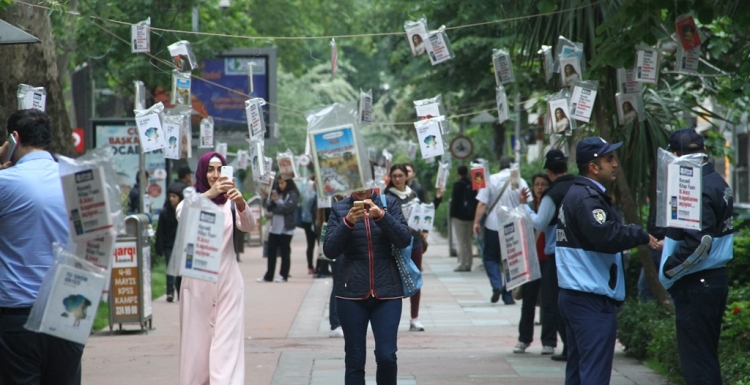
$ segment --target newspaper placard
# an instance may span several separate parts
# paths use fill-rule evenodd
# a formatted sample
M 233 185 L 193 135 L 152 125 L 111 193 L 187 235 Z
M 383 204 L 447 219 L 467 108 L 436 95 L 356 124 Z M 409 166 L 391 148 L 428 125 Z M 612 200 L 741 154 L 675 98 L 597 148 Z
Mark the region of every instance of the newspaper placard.
M 504 50 L 493 50 L 493 61 L 494 69 L 496 80 L 496 85 L 503 85 L 509 83 L 514 82 L 515 78 L 509 53 Z
M 641 83 L 635 80 L 636 70 L 633 68 L 625 69 L 620 67 L 617 71 L 618 92 L 623 94 L 628 93 L 641 93 Z
M 105 276 L 66 265 L 59 265 L 56 271 L 49 297 L 44 310 L 44 315 L 40 327 L 40 332 L 85 345 L 90 333 L 105 283 Z
M 668 164 L 667 171 L 667 198 L 669 203 L 667 207 L 669 211 L 666 217 L 666 223 L 667 227 L 674 227 L 693 230 L 701 230 L 702 185 L 702 171 L 700 166 L 691 166 L 683 164 L 673 164 Z
M 298 176 L 297 171 L 295 165 L 294 156 L 290 149 L 282 153 L 278 153 L 276 158 L 279 170 L 278 169 L 278 173 L 283 179 L 295 178 Z
M 180 124 L 165 122 L 163 126 L 165 138 L 166 138 L 167 144 L 164 150 L 164 158 L 169 159 L 180 159 L 181 141 L 179 140 L 181 128 Z
M 554 60 L 553 56 L 552 47 L 550 46 L 543 45 L 541 50 L 539 52 L 542 56 L 543 63 L 544 67 L 545 79 L 548 83 L 551 80 L 554 74 Z
M 496 88 L 496 104 L 498 112 L 498 123 L 503 123 L 509 119 L 509 108 L 508 104 L 507 97 L 504 87 L 501 85 Z
M 597 91 L 578 85 L 574 86 L 571 98 L 571 108 L 574 119 L 588 123 L 590 119 L 597 93 Z
M 503 270 L 503 279 L 506 289 L 510 290 L 532 280 L 532 271 L 529 259 L 529 249 L 526 240 L 524 221 L 520 218 L 518 218 L 502 226 L 500 236 L 500 241 Z
M 359 151 L 355 141 L 355 128 L 349 125 L 345 125 L 321 130 L 309 134 L 311 138 L 312 153 L 318 179 L 318 192 L 320 196 L 330 196 L 363 189 L 364 185 L 363 176 L 360 172 L 361 161 Z
M 110 214 L 110 209 L 106 191 L 106 184 L 102 167 L 97 167 L 62 176 L 61 177 L 67 210 L 69 217 L 69 226 L 72 238 L 75 242 L 102 237 L 110 234 L 113 227 L 113 218 Z
M 112 256 L 115 243 L 115 235 L 109 234 L 103 237 L 75 243 L 77 256 L 99 267 L 106 269 L 110 269 L 113 260 Z
M 226 160 L 228 151 L 228 147 L 227 143 L 223 143 L 219 142 L 220 143 L 216 143 L 215 152 L 221 154 Z
M 359 122 L 362 124 L 368 124 L 372 123 L 373 106 L 372 103 L 372 91 L 371 89 L 366 92 L 360 91 L 359 116 Z
M 263 99 L 256 98 L 245 101 L 245 108 L 248 127 L 249 135 L 252 139 L 258 138 L 262 139 L 265 132 L 263 114 L 261 108 Z
M 248 161 L 249 157 L 248 155 L 248 151 L 244 150 L 237 150 L 237 164 L 240 169 L 246 169 L 248 166 Z
M 696 47 L 690 50 L 686 51 L 680 46 L 678 46 L 677 51 L 675 64 L 677 71 L 685 73 L 697 73 L 698 68 L 700 61 L 700 57 L 701 51 L 700 47 Z
M 224 213 L 217 211 L 211 212 L 200 209 L 189 210 L 179 222 L 186 225 L 185 235 L 184 264 L 179 267 L 180 275 L 217 283 L 220 264 L 224 222 Z
M 249 150 L 250 164 L 253 177 L 253 180 L 258 181 L 261 176 L 266 173 L 265 158 L 263 153 L 264 149 L 263 146 L 263 142 L 259 140 L 253 140 L 250 144 Z
M 150 24 L 151 22 L 150 17 L 145 20 L 131 26 L 131 34 L 132 48 L 131 53 L 150 53 Z
M 34 87 L 24 84 L 19 84 L 17 91 L 18 108 L 19 110 L 32 109 L 36 109 L 41 111 L 45 111 L 46 105 L 46 91 L 44 87 Z
M 636 68 L 636 73 L 635 80 L 638 82 L 655 84 L 658 80 L 658 64 L 659 54 L 657 50 L 652 48 L 639 49 L 637 53 Z
M 443 155 L 444 153 L 444 148 L 441 130 L 439 122 L 432 120 L 422 120 L 424 121 L 415 122 L 415 126 L 419 142 L 421 153 L 423 158 L 428 158 Z
M 166 147 L 162 130 L 162 126 L 160 118 L 158 114 L 150 114 L 145 116 L 136 118 L 136 124 L 138 129 L 140 142 L 141 151 L 144 153 L 158 150 Z
M 428 35 L 428 44 L 426 44 L 426 49 L 430 59 L 430 61 L 433 66 L 451 59 L 454 58 L 447 35 L 444 31 L 444 27 L 441 27 L 441 29 L 437 31 L 431 32 Z
M 261 176 L 258 180 L 258 192 L 262 197 L 266 197 L 270 196 L 276 173 L 274 172 L 268 172 Z
M 437 189 L 441 189 L 445 190 L 450 171 L 450 162 L 440 162 L 438 166 L 438 170 L 436 179 L 435 188 Z
M 200 131 L 199 148 L 214 148 L 214 122 L 212 117 L 208 117 L 201 120 L 200 127 Z

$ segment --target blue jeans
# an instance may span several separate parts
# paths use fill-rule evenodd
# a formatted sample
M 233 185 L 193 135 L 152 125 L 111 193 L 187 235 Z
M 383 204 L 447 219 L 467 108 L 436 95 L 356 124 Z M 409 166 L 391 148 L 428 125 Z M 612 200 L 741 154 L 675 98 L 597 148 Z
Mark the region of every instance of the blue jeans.
M 485 228 L 484 233 L 483 261 L 486 272 L 493 290 L 504 290 L 503 282 L 500 270 L 500 265 L 501 261 L 500 254 L 501 254 L 499 240 L 498 231 L 496 231 Z
M 376 378 L 376 385 L 397 385 L 397 337 L 402 308 L 402 299 L 379 300 L 372 297 L 365 300 L 349 300 L 337 298 L 337 308 L 345 342 L 345 385 L 365 385 L 366 347 L 368 324 L 371 324 L 375 342 L 375 356 L 377 365 Z

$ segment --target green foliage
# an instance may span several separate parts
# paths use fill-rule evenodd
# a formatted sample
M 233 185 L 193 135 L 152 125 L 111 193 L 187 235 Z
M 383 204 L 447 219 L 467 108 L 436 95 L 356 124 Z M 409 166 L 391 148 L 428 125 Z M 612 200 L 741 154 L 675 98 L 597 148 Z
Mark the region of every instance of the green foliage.
M 681 374 L 681 367 L 678 353 L 678 349 L 676 335 L 676 328 L 674 316 L 670 315 L 668 318 L 664 318 L 657 322 L 651 324 L 652 328 L 653 326 L 651 339 L 640 342 L 646 345 L 647 356 L 656 360 L 661 364 L 667 376 L 674 382 L 679 383 L 684 383 Z
M 620 342 L 628 353 L 641 361 L 647 357 L 647 347 L 646 343 L 656 337 L 658 325 L 670 320 L 674 324 L 671 314 L 653 301 L 646 302 L 642 302 L 636 299 L 629 299 L 622 310 L 618 315 L 618 326 L 617 337 Z M 673 339 L 674 333 L 670 334 Z
M 740 232 L 735 232 L 733 246 L 733 259 L 728 263 L 729 281 L 733 283 L 736 286 L 750 284 L 750 232 L 746 231 L 742 231 Z

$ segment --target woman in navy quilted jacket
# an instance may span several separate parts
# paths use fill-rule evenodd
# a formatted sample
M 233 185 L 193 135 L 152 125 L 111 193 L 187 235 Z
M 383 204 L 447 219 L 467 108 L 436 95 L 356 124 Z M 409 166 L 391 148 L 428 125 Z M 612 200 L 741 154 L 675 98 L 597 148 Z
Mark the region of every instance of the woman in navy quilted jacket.
M 345 340 L 345 385 L 364 385 L 366 357 L 367 353 L 366 340 L 368 324 L 371 324 L 374 337 L 377 368 L 376 381 L 377 385 L 397 385 L 397 336 L 402 308 L 403 289 L 391 247 L 402 248 L 409 246 L 411 237 L 397 200 L 387 196 L 386 207 L 382 205 L 381 196 L 369 189 L 355 192 L 349 197 L 337 202 L 332 208 L 327 227 L 323 249 L 326 256 L 331 259 L 344 258 L 337 271 L 336 290 L 338 314 Z M 364 201 L 364 206 L 354 205 L 354 201 Z

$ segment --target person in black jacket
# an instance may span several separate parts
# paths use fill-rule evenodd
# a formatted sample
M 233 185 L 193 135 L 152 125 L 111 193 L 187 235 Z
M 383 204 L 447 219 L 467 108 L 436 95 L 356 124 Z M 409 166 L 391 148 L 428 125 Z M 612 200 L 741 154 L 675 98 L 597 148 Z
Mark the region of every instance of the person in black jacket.
M 371 324 L 375 343 L 375 352 L 377 365 L 376 380 L 377 385 L 397 385 L 397 337 L 404 293 L 392 249 L 408 247 L 411 237 L 399 203 L 395 198 L 386 196 L 386 208 L 382 205 L 380 196 L 371 190 L 361 190 L 334 204 L 328 221 L 323 248 L 326 256 L 331 259 L 344 258 L 337 270 L 336 292 L 338 313 L 344 335 L 345 345 L 345 385 L 364 385 L 368 324 Z M 362 205 L 353 205 L 360 200 Z
M 180 181 L 176 181 L 168 186 L 168 198 L 159 216 L 156 234 L 155 245 L 157 254 L 165 257 L 167 266 L 170 260 L 178 226 L 175 208 L 184 199 L 183 190 L 188 186 L 184 183 Z M 168 274 L 166 283 L 167 287 L 167 301 L 172 302 L 174 298 L 175 288 L 177 289 L 177 297 L 178 301 L 181 283 L 181 277 L 176 277 Z
M 407 171 L 406 183 L 414 192 L 418 199 L 419 198 L 420 202 L 427 203 L 426 198 L 425 191 L 423 187 L 417 182 L 416 177 L 416 172 L 415 168 L 413 164 L 408 162 L 403 164 Z
M 452 196 L 450 204 L 450 211 L 451 223 L 457 243 L 458 258 L 459 266 L 453 271 L 460 272 L 467 272 L 471 271 L 473 258 L 472 247 L 472 230 L 474 215 L 477 203 L 476 197 L 477 191 L 472 189 L 472 184 L 468 177 L 468 169 L 464 164 L 458 167 L 457 173 L 459 178 L 453 185 Z
M 280 179 L 278 181 L 278 188 L 274 189 L 266 203 L 266 208 L 269 212 L 273 213 L 272 224 L 269 230 L 268 243 L 267 271 L 264 276 L 258 279 L 259 282 L 271 282 L 274 278 L 277 253 L 281 255 L 281 265 L 279 275 L 274 279 L 278 282 L 285 282 L 288 280 L 290 267 L 291 241 L 295 231 L 296 225 L 296 214 L 300 195 L 295 183 L 292 179 Z

